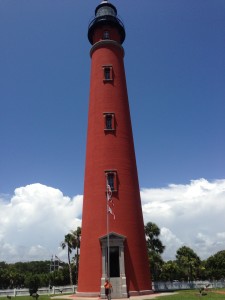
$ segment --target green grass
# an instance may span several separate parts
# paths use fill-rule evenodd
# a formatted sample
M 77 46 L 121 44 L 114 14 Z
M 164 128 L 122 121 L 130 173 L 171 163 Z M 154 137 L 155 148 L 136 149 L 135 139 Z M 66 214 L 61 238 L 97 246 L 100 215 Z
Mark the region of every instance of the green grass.
M 16 300 L 14 299 L 21 300 L 34 300 L 36 299 L 30 296 L 15 296 L 17 297 L 11 296 L 11 300 Z M 46 295 L 42 295 L 37 299 L 44 300 L 50 300 L 50 296 Z M 6 297 L 0 297 L 0 300 L 10 300 Z
M 72 291 L 71 293 L 53 294 L 47 295 L 47 294 L 45 295 L 39 294 L 38 300 L 50 300 L 50 299 L 58 296 L 62 297 L 64 296 L 73 295 Z M 36 298 L 31 296 L 23 296 L 17 295 L 16 297 L 12 296 L 11 295 L 11 300 L 32 300 L 36 300 Z M 3 297 L 0 297 L 0 300 L 10 300 L 7 296 Z M 63 298 L 60 298 L 60 300 L 62 299 L 63 300 Z M 68 300 L 66 297 L 64 298 Z
M 225 294 L 220 294 L 215 292 L 218 291 L 222 292 L 221 291 L 225 292 L 225 289 L 221 289 L 217 290 L 208 290 L 206 293 L 208 294 L 204 296 L 200 295 L 199 290 L 177 291 L 179 292 L 172 293 L 171 295 L 165 296 L 160 296 L 155 299 L 166 300 L 199 300 L 197 299 L 204 300 L 210 300 L 225 299 Z
M 223 292 L 225 293 L 225 289 L 211 289 L 207 291 L 207 295 L 203 296 L 200 295 L 199 290 L 192 290 L 178 291 L 166 296 L 159 296 L 155 299 L 166 300 L 210 300 L 225 299 L 225 294 L 221 294 L 215 292 Z M 59 294 L 54 294 L 56 295 L 40 295 L 38 299 L 39 300 L 50 300 L 52 296 L 53 297 L 55 296 L 59 296 Z M 17 300 L 34 300 L 36 299 L 30 296 L 16 296 Z M 10 300 L 6 298 L 8 297 L 0 297 L 0 300 Z M 15 300 L 14 296 L 13 298 L 12 296 L 12 300 Z M 148 300 L 147 296 L 146 295 L 146 300 Z M 60 294 L 60 296 L 64 296 L 62 295 Z M 69 294 L 65 294 L 63 295 L 67 295 Z

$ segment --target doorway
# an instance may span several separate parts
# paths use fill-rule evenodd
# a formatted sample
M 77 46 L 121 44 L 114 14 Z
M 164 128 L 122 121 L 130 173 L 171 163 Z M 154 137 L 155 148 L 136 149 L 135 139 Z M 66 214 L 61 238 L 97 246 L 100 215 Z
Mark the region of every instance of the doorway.
M 108 271 L 109 268 L 110 280 L 112 285 L 112 289 L 111 298 L 127 298 L 127 291 L 126 280 L 124 260 L 124 241 L 127 238 L 117 233 L 111 232 L 108 237 L 107 235 L 100 238 L 101 247 L 102 251 L 102 267 L 101 290 L 101 298 L 105 298 L 104 284 L 107 277 Z M 109 261 L 108 259 L 108 252 L 109 254 Z M 107 248 L 109 244 L 109 249 Z M 110 263 L 108 267 L 108 262 Z

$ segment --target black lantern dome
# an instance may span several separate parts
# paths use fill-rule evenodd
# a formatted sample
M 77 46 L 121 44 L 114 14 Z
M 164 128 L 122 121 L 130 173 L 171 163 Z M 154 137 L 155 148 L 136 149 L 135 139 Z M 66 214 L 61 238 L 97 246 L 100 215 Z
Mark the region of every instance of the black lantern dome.
M 125 39 L 125 31 L 124 26 L 122 22 L 117 16 L 117 11 L 116 7 L 107 1 L 103 1 L 96 7 L 95 12 L 95 18 L 90 22 L 88 30 L 88 38 L 90 43 L 93 44 L 93 33 L 96 28 L 103 25 L 110 25 L 118 28 L 121 38 L 120 42 L 123 43 Z

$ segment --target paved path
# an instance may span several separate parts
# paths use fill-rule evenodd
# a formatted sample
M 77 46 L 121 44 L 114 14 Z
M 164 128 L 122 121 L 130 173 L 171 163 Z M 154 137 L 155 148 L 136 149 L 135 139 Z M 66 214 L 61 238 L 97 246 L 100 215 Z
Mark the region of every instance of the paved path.
M 79 300 L 99 300 L 102 298 L 96 297 L 79 297 L 75 295 L 77 294 L 73 294 L 71 295 L 64 295 L 54 296 L 50 298 L 53 299 L 62 299 Z M 129 299 L 132 300 L 139 300 L 154 299 L 160 296 L 165 296 L 173 294 L 175 294 L 174 292 L 172 293 L 166 292 L 164 293 L 155 293 L 147 295 L 135 296 L 131 296 Z M 116 299 L 112 298 L 112 300 L 122 300 L 120 299 Z M 128 299 L 129 298 L 122 298 L 124 299 Z

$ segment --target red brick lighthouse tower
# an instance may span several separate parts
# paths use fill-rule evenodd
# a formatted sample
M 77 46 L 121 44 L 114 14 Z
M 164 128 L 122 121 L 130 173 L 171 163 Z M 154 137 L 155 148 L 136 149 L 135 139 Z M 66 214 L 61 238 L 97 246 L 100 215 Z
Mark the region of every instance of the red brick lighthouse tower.
M 147 254 L 143 220 L 136 163 L 127 91 L 123 58 L 125 53 L 122 44 L 125 39 L 125 30 L 122 22 L 118 19 L 116 7 L 107 1 L 102 1 L 95 11 L 95 17 L 89 25 L 88 38 L 92 46 L 90 51 L 91 61 L 90 101 L 89 106 L 84 193 L 82 223 L 82 232 L 77 296 L 99 296 L 104 297 L 104 283 L 106 278 L 110 278 L 113 287 L 112 298 L 125 298 L 132 295 L 150 294 L 152 289 Z

